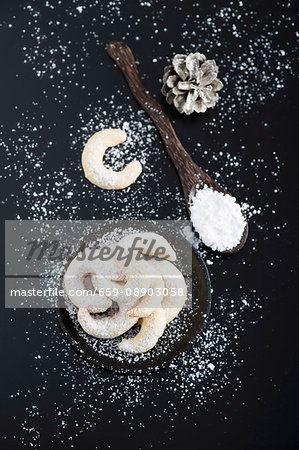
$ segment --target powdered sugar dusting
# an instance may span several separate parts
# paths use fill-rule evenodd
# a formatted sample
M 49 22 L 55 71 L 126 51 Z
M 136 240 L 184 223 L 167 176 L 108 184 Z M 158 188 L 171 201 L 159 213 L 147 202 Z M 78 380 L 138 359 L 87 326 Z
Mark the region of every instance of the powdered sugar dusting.
M 157 79 L 154 89 L 159 94 L 163 69 L 175 53 L 199 51 L 216 60 L 224 86 L 220 100 L 214 110 L 198 118 L 199 122 L 187 121 L 167 109 L 183 144 L 195 160 L 237 198 L 250 221 L 250 234 L 244 251 L 234 257 L 235 265 L 229 266 L 226 259 L 206 249 L 201 249 L 211 274 L 214 297 L 212 314 L 206 331 L 197 338 L 190 351 L 174 359 L 170 367 L 159 374 L 150 374 L 142 377 L 107 374 L 75 354 L 58 327 L 55 311 L 3 311 L 10 335 L 14 336 L 16 325 L 27 345 L 29 365 L 23 368 L 33 386 L 18 385 L 9 395 L 13 406 L 22 405 L 19 421 L 21 429 L 13 445 L 29 445 L 37 449 L 42 443 L 44 420 L 54 423 L 49 445 L 56 447 L 61 444 L 77 447 L 80 435 L 97 429 L 101 446 L 101 428 L 106 427 L 115 434 L 115 423 L 111 424 L 111 417 L 123 425 L 131 438 L 144 427 L 145 419 L 158 420 L 162 417 L 170 431 L 178 419 L 191 420 L 194 413 L 217 401 L 227 390 L 238 391 L 242 384 L 238 368 L 244 363 L 240 346 L 244 332 L 258 326 L 266 300 L 260 286 L 250 289 L 243 281 L 261 242 L 267 241 L 270 232 L 277 238 L 285 236 L 286 222 L 275 214 L 281 197 L 280 172 L 283 164 L 278 154 L 279 149 L 268 131 L 274 128 L 262 110 L 274 98 L 278 105 L 285 99 L 285 88 L 293 75 L 295 31 L 289 1 L 279 1 L 266 18 L 256 1 L 248 7 L 244 1 L 232 0 L 224 6 L 214 5 L 206 12 L 204 3 L 190 2 L 191 12 L 185 14 L 183 2 L 130 0 L 134 13 L 120 0 L 82 2 L 43 1 L 32 0 L 5 18 L 0 27 L 8 36 L 13 32 L 19 44 L 16 52 L 21 68 L 13 77 L 17 92 L 24 92 L 23 80 L 33 79 L 37 94 L 15 99 L 6 123 L 0 125 L 0 146 L 6 153 L 6 160 L 1 169 L 3 199 L 2 204 L 10 218 L 49 219 L 159 218 L 180 219 L 187 217 L 186 206 L 174 171 L 151 121 L 137 108 L 121 78 L 110 80 L 110 73 L 118 70 L 110 63 L 104 49 L 107 39 L 123 39 L 133 48 L 140 72 L 146 83 Z M 118 193 L 102 191 L 88 183 L 83 174 L 80 159 L 84 144 L 94 132 L 107 127 L 123 128 L 128 134 L 127 142 L 105 156 L 105 163 L 118 171 L 128 160 L 137 159 L 143 164 L 143 173 L 132 187 Z M 188 238 L 198 247 L 199 239 L 188 231 Z M 181 49 L 172 39 L 181 32 Z M 96 83 L 90 75 L 92 71 L 99 74 Z M 168 20 L 173 9 L 177 21 Z M 267 261 L 269 271 L 273 270 L 273 261 Z M 53 384 L 59 395 L 52 398 Z M 64 165 L 57 156 L 64 152 Z M 194 136 L 194 127 L 198 128 L 198 136 Z M 234 287 L 226 281 L 234 279 Z M 269 200 L 269 185 L 273 191 Z M 145 38 L 145 24 L 149 33 Z M 248 127 L 256 132 L 249 134 Z

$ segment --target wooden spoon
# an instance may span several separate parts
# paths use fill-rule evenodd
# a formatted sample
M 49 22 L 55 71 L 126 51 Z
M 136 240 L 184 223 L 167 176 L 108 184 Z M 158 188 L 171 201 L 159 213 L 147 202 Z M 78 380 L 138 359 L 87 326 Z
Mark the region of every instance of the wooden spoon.
M 192 159 L 179 140 L 169 119 L 159 103 L 151 96 L 149 92 L 144 86 L 139 74 L 132 51 L 127 45 L 119 41 L 112 41 L 107 46 L 107 51 L 109 55 L 121 70 L 125 78 L 134 97 L 139 104 L 147 113 L 152 119 L 160 134 L 166 150 L 174 165 L 178 173 L 181 182 L 186 203 L 189 215 L 190 215 L 190 200 L 194 195 L 197 189 L 202 188 L 206 185 L 211 188 L 222 193 L 231 195 L 227 190 L 222 187 L 199 167 Z M 248 224 L 246 223 L 243 234 L 239 244 L 235 247 L 221 253 L 235 253 L 243 247 L 246 241 L 248 234 Z

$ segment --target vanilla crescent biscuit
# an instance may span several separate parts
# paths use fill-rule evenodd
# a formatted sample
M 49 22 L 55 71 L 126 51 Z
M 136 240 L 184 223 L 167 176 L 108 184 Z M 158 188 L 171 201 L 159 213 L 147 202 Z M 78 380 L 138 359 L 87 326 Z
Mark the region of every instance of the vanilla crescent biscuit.
M 86 292 L 89 290 L 84 283 L 88 275 L 101 273 L 103 269 L 103 264 L 101 260 L 89 261 L 88 258 L 89 249 L 87 252 L 87 257 L 82 261 L 77 258 L 74 258 L 69 265 L 64 275 L 63 282 L 65 291 L 70 301 L 77 307 L 85 307 L 94 312 L 105 312 L 111 305 L 113 301 L 104 295 L 103 296 L 96 293 L 91 288 L 91 293 Z M 84 296 L 84 292 L 89 295 Z M 108 266 L 105 265 L 106 271 Z
M 148 261 L 154 268 L 162 277 L 166 289 L 167 295 L 165 295 L 162 301 L 162 306 L 165 310 L 166 317 L 167 323 L 171 322 L 179 313 L 182 309 L 185 303 L 187 295 L 187 288 L 185 280 L 180 270 L 175 267 L 171 262 L 164 260 L 158 260 L 152 259 Z
M 143 353 L 148 351 L 155 346 L 158 340 L 162 335 L 165 329 L 167 323 L 165 314 L 165 310 L 162 308 L 158 308 L 153 310 L 153 311 L 148 317 L 142 318 L 141 328 L 139 332 L 135 337 L 128 339 L 123 339 L 119 344 L 119 350 L 132 353 Z
M 82 155 L 82 164 L 85 176 L 92 183 L 104 189 L 123 189 L 134 183 L 142 171 L 142 167 L 139 161 L 136 160 L 132 161 L 120 171 L 115 171 L 104 166 L 103 160 L 105 152 L 109 147 L 113 147 L 124 142 L 127 137 L 126 132 L 120 129 L 103 129 L 90 137 L 85 146 Z

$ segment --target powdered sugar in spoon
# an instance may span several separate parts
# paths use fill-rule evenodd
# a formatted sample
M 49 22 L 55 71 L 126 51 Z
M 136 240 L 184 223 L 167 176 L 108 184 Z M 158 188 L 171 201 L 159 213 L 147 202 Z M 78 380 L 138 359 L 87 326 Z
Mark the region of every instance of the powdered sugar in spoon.
M 131 50 L 124 42 L 114 41 L 107 44 L 107 52 L 121 70 L 125 78 L 134 97 L 139 104 L 147 113 L 153 121 L 159 132 L 167 152 L 177 170 L 181 182 L 186 203 L 190 215 L 190 202 L 198 192 L 198 190 L 204 187 L 225 195 L 231 195 L 227 190 L 222 187 L 208 175 L 194 162 L 181 143 L 176 134 L 167 115 L 162 109 L 161 105 L 153 98 L 143 85 Z M 244 227 L 239 240 L 233 248 L 217 249 L 223 253 L 235 253 L 243 247 L 246 241 L 248 233 L 248 224 L 244 220 Z M 214 223 L 212 220 L 210 226 L 213 227 Z

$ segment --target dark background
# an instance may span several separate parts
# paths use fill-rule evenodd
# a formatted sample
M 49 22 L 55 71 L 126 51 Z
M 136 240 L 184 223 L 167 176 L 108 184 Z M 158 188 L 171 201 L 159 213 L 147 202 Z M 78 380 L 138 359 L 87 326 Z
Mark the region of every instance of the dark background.
M 65 398 L 73 396 L 72 383 L 68 382 L 64 368 L 63 341 L 53 350 L 52 332 L 59 333 L 54 316 L 45 319 L 46 312 L 5 310 L 1 310 L 1 345 L 2 379 L 1 388 L 3 448 L 13 449 L 32 444 L 38 448 L 71 448 L 68 436 L 75 435 L 72 444 L 76 448 L 118 448 L 123 445 L 135 448 L 178 448 L 196 445 L 204 449 L 298 449 L 298 343 L 298 292 L 296 288 L 297 198 L 297 79 L 290 71 L 284 75 L 284 86 L 271 97 L 266 87 L 264 101 L 252 101 L 247 112 L 243 105 L 237 105 L 232 115 L 222 114 L 227 105 L 224 97 L 234 91 L 231 82 L 223 94 L 223 105 L 203 115 L 186 119 L 162 102 L 175 125 L 178 135 L 196 162 L 214 173 L 220 171 L 220 181 L 240 198 L 262 209 L 262 214 L 255 216 L 249 224 L 250 236 L 245 247 L 239 255 L 215 259 L 211 269 L 213 292 L 213 317 L 222 320 L 217 297 L 226 292 L 231 299 L 242 294 L 241 284 L 249 292 L 254 292 L 263 309 L 255 316 L 245 315 L 241 337 L 236 352 L 242 363 L 232 369 L 230 377 L 241 380 L 241 387 L 236 390 L 233 384 L 216 393 L 203 406 L 190 399 L 189 410 L 181 402 L 179 390 L 171 399 L 179 412 L 173 418 L 169 412 L 168 397 L 158 393 L 168 370 L 155 375 L 156 395 L 149 394 L 145 407 L 135 409 L 135 420 L 145 422 L 145 428 L 132 428 L 116 419 L 115 406 L 107 401 L 99 414 L 102 422 L 76 436 L 79 411 L 67 419 L 67 427 L 57 430 L 51 419 L 54 402 L 64 393 Z M 244 49 L 249 38 L 264 32 L 266 23 L 274 27 L 272 45 L 287 49 L 291 65 L 294 59 L 295 39 L 294 27 L 278 27 L 279 17 L 286 14 L 296 20 L 295 3 L 266 1 L 220 2 L 152 2 L 149 8 L 140 7 L 140 1 L 127 1 L 122 9 L 122 20 L 111 21 L 110 14 L 116 2 L 106 2 L 102 19 L 98 17 L 95 25 L 99 30 L 99 42 L 91 41 L 87 50 L 81 48 L 86 35 L 79 19 L 68 26 L 68 33 L 78 54 L 86 53 L 86 60 L 68 60 L 76 64 L 76 70 L 69 83 L 67 68 L 62 66 L 62 74 L 53 82 L 46 73 L 44 77 L 36 77 L 32 64 L 24 64 L 23 47 L 33 46 L 33 38 L 21 30 L 32 28 L 28 14 L 22 2 L 1 1 L 0 52 L 1 146 L 9 161 L 13 160 L 17 171 L 22 161 L 22 153 L 14 161 L 12 156 L 19 132 L 17 123 L 23 120 L 20 111 L 24 111 L 33 124 L 43 123 L 43 129 L 36 134 L 37 151 L 44 158 L 49 169 L 61 167 L 71 155 L 68 132 L 81 126 L 78 116 L 88 102 L 87 97 L 109 97 L 118 89 L 128 92 L 120 72 L 106 56 L 104 44 L 111 39 L 124 39 L 132 47 L 147 87 L 162 101 L 159 91 L 162 69 L 172 55 L 183 50 L 180 32 L 182 25 L 187 23 L 187 31 L 197 30 L 196 42 L 207 50 L 207 30 L 201 31 L 193 20 L 196 9 L 200 17 L 211 16 L 223 6 L 242 15 L 241 28 L 249 21 L 247 33 L 240 37 Z M 1 191 L 3 196 L 2 219 L 3 237 L 5 219 L 32 218 L 28 200 L 21 190 L 25 180 L 4 171 Z M 109 217 L 109 205 L 97 194 L 82 203 L 79 194 L 81 172 L 68 173 L 74 177 L 74 189 L 79 198 L 76 216 L 70 213 L 71 203 L 61 207 L 61 202 L 54 200 L 50 203 L 52 216 L 44 217 L 61 219 L 72 218 L 91 219 L 90 211 L 96 208 L 105 217 Z M 85 2 L 53 2 L 54 11 L 36 2 L 31 2 L 40 13 L 38 20 L 44 34 L 49 34 L 45 46 L 56 43 L 55 34 L 51 38 L 49 20 L 55 18 L 64 23 L 69 21 L 68 10 Z M 223 142 L 230 142 L 230 152 L 238 154 L 242 143 L 246 147 L 236 179 L 225 172 L 220 160 L 214 160 L 194 149 L 197 141 L 212 154 L 220 152 Z M 39 402 L 37 390 L 45 373 L 49 373 L 46 391 L 39 407 L 42 412 L 40 416 L 32 414 L 29 422 L 40 432 L 37 440 L 21 424 L 28 415 L 28 405 Z M 231 50 L 238 56 L 238 43 L 224 26 L 222 37 L 226 45 L 208 53 L 221 65 Z M 165 176 L 159 187 L 162 196 L 164 183 L 174 192 L 179 180 L 166 155 L 162 165 Z M 174 205 L 169 201 L 156 211 L 159 218 L 175 218 L 173 212 Z M 39 174 L 28 163 L 24 177 L 37 183 Z M 37 369 L 34 365 L 33 355 L 42 342 L 42 360 Z M 155 38 L 152 22 L 158 20 L 158 28 L 168 27 L 166 34 Z M 97 375 L 99 386 L 112 375 L 99 371 Z M 91 8 L 81 20 L 90 25 L 94 12 Z M 250 33 L 252 10 L 257 15 L 256 28 Z M 54 151 L 45 151 L 49 135 L 54 144 Z M 84 386 L 85 374 L 77 373 L 77 384 Z M 81 358 L 70 350 L 70 357 L 77 366 Z M 154 178 L 148 181 L 151 191 L 158 189 Z M 152 201 L 149 192 L 144 198 L 145 205 Z M 265 159 L 260 165 L 251 165 L 260 157 Z M 49 189 L 56 189 L 48 176 Z M 128 96 L 128 102 L 137 110 L 133 100 Z M 281 170 L 274 176 L 276 162 Z M 45 333 L 40 332 L 41 323 L 45 325 Z M 151 407 L 158 397 L 158 408 Z M 127 26 L 139 20 L 133 29 Z M 216 118 L 216 130 L 210 125 Z M 2 166 L 7 165 L 3 152 Z M 280 163 L 270 155 L 277 154 Z M 257 70 L 264 69 L 262 60 Z M 270 64 L 274 53 L 269 51 Z M 148 218 L 157 217 L 149 211 Z M 204 255 L 213 259 L 212 252 Z M 151 61 L 158 56 L 157 65 Z M 164 151 L 157 136 L 157 144 Z M 117 205 L 110 216 L 117 213 Z M 252 91 L 258 87 L 253 82 Z

